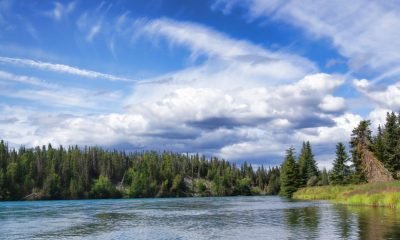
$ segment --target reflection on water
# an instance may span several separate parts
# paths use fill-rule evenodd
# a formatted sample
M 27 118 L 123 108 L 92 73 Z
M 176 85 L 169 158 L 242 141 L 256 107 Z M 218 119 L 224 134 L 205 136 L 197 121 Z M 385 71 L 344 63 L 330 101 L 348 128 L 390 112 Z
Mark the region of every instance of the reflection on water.
M 320 216 L 319 214 L 320 208 L 315 206 L 309 206 L 311 207 L 293 208 L 284 209 L 284 215 L 286 226 L 292 233 L 293 237 L 299 232 L 304 232 L 306 236 L 302 236 L 306 239 L 319 239 L 319 231 L 318 227 L 319 227 Z
M 0 239 L 131 239 L 400 239 L 400 213 L 392 209 L 363 207 L 349 207 L 341 205 L 335 205 L 325 202 L 306 202 L 290 201 L 277 197 L 228 197 L 224 198 L 146 199 L 114 200 L 60 201 L 14 202 L 0 202 Z
M 365 239 L 400 239 L 400 224 L 399 226 L 400 218 L 399 211 L 394 210 L 389 208 L 373 208 L 349 207 L 349 211 L 355 213 L 357 217 L 358 229 L 360 238 Z

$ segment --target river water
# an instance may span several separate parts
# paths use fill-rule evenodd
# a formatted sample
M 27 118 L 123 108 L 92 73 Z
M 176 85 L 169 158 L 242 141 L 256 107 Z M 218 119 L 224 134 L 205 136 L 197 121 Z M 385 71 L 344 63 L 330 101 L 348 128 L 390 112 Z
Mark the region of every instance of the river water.
M 323 202 L 311 202 L 291 201 L 278 197 L 271 197 L 241 197 L 195 198 L 146 199 L 92 200 L 64 201 L 8 202 L 0 202 L 0 239 L 162 239 L 278 239 L 400 239 L 400 212 L 392 209 L 365 207 L 350 207 Z

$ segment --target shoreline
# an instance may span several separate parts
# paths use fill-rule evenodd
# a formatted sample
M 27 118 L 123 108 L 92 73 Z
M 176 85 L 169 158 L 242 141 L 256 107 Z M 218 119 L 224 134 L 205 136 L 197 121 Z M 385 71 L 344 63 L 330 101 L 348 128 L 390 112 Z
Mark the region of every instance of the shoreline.
M 298 200 L 327 200 L 333 203 L 355 206 L 384 207 L 396 209 L 400 209 L 400 181 L 391 181 L 393 182 L 379 183 L 370 183 L 355 185 L 335 185 L 311 187 L 301 188 L 293 194 L 293 199 Z

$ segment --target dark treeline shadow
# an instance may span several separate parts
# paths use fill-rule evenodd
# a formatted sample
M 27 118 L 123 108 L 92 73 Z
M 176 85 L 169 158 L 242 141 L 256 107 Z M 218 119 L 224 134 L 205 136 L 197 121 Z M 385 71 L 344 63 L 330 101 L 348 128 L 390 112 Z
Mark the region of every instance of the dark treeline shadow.
M 320 207 L 306 207 L 304 208 L 290 208 L 284 210 L 284 219 L 286 226 L 290 232 L 292 236 L 296 239 L 319 239 L 319 233 L 318 229 L 320 222 Z

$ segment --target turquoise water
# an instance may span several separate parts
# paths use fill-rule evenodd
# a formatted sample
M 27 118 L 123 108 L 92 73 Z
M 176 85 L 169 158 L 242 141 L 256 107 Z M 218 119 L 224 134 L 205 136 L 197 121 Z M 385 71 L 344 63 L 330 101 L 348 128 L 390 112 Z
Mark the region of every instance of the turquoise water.
M 94 200 L 68 201 L 5 202 L 0 202 L 0 239 L 156 239 L 309 239 L 400 239 L 400 214 L 396 211 L 391 209 L 362 207 L 354 208 L 331 204 L 327 202 L 293 202 L 277 197 L 224 197 L 220 198 L 192 198 L 146 199 Z

